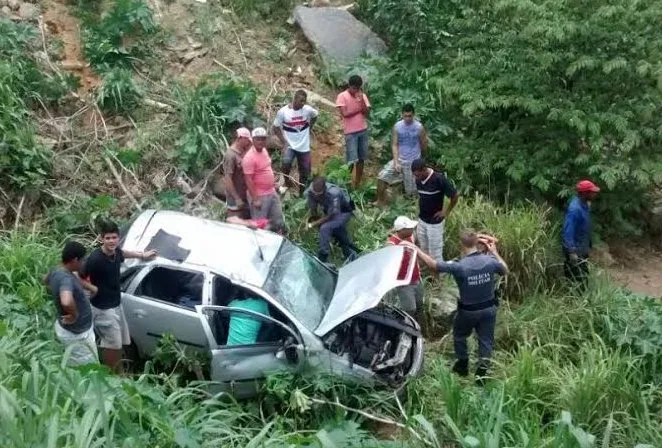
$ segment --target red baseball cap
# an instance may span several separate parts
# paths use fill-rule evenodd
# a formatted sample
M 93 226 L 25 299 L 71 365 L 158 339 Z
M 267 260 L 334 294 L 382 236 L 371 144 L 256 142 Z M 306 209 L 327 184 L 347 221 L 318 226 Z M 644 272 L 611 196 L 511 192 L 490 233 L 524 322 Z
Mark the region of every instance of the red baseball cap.
M 598 193 L 601 189 L 589 180 L 582 180 L 577 183 L 576 188 L 577 192 L 591 192 Z

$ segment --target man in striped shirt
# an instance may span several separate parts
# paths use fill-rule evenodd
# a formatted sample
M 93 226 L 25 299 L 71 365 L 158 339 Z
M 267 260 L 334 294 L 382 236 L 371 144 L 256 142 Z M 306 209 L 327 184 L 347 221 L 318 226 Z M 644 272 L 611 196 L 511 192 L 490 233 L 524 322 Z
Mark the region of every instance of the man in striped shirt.
M 299 192 L 303 194 L 311 174 L 310 137 L 310 132 L 318 116 L 318 111 L 311 106 L 306 104 L 307 96 L 305 90 L 297 90 L 291 103 L 281 108 L 276 115 L 273 125 L 274 132 L 282 142 L 282 170 L 286 177 L 286 184 L 289 188 L 294 184 L 289 176 L 294 159 L 296 159 L 299 173 Z

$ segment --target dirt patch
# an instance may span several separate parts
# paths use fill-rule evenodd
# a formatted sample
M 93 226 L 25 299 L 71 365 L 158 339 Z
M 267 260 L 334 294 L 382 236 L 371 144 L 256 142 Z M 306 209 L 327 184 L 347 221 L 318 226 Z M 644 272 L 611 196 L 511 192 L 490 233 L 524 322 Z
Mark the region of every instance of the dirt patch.
M 648 247 L 617 247 L 610 250 L 614 259 L 614 264 L 608 267 L 607 270 L 614 280 L 635 292 L 648 295 L 653 297 L 662 298 L 662 253 L 658 250 Z
M 85 94 L 96 87 L 100 82 L 99 78 L 90 68 L 83 57 L 80 36 L 80 24 L 77 18 L 71 15 L 66 4 L 55 1 L 48 1 L 43 4 L 45 10 L 44 15 L 44 22 L 48 30 L 49 37 L 59 39 L 63 45 L 62 59 L 59 63 L 60 67 L 65 71 L 71 72 L 80 78 L 80 83 L 79 94 Z

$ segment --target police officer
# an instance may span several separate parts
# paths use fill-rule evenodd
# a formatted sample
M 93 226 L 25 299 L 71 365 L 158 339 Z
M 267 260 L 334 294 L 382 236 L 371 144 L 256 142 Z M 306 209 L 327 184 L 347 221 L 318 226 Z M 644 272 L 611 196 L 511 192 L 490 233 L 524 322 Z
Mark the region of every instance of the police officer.
M 346 226 L 353 215 L 353 204 L 347 192 L 335 185 L 326 181 L 325 177 L 316 177 L 304 193 L 311 218 L 307 228 L 320 227 L 320 237 L 318 258 L 323 262 L 327 262 L 330 254 L 330 243 L 332 237 L 336 239 L 340 246 L 345 257 L 350 261 L 357 256 L 358 249 L 353 243 Z M 316 216 L 320 208 L 324 214 L 320 219 Z
M 457 359 L 452 370 L 462 376 L 468 375 L 468 360 L 467 339 L 475 329 L 479 342 L 479 360 L 476 372 L 477 381 L 480 385 L 487 373 L 493 348 L 497 309 L 495 297 L 496 274 L 503 275 L 508 274 L 508 267 L 497 251 L 495 239 L 487 236 L 478 234 L 472 229 L 461 232 L 460 240 L 463 254 L 460 258 L 454 261 L 445 262 L 436 260 L 418 248 L 419 258 L 433 270 L 450 273 L 458 284 L 460 296 L 458 303 L 458 311 L 455 317 L 453 329 L 455 354 Z M 488 248 L 486 253 L 481 251 L 480 247 Z

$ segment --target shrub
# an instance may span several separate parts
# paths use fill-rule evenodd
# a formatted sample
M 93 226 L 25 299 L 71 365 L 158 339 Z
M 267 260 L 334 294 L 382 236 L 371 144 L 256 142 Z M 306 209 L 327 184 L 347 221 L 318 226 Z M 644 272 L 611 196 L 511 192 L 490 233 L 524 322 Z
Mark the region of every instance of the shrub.
M 568 197 L 577 179 L 589 176 L 602 185 L 604 193 L 595 207 L 604 217 L 604 231 L 630 233 L 643 229 L 641 215 L 648 203 L 647 193 L 662 181 L 662 129 L 658 124 L 662 111 L 662 91 L 659 87 L 660 36 L 642 39 L 662 18 L 662 12 L 654 1 L 614 0 L 581 2 L 570 5 L 560 0 L 540 4 L 519 0 L 499 2 L 446 2 L 442 8 L 437 1 L 362 0 L 358 3 L 362 16 L 390 42 L 395 67 L 414 71 L 405 76 L 405 82 L 386 85 L 381 80 L 390 78 L 392 70 L 374 75 L 373 82 L 387 92 L 417 90 L 423 98 L 434 97 L 438 115 L 448 117 L 454 132 L 450 138 L 442 140 L 435 158 L 445 165 L 457 182 L 499 199 L 543 199 L 554 202 Z M 374 90 L 369 95 L 394 103 L 389 97 Z M 401 17 L 407 17 L 408 27 L 401 26 Z M 375 111 L 385 106 L 375 101 Z
M 138 104 L 143 94 L 142 90 L 133 77 L 130 70 L 119 68 L 114 68 L 104 74 L 102 81 L 97 93 L 97 101 L 100 107 L 106 111 L 128 115 L 133 111 Z
M 85 57 L 98 72 L 103 72 L 115 67 L 130 68 L 132 62 L 148 55 L 150 49 L 149 40 L 157 34 L 158 27 L 153 17 L 153 10 L 142 0 L 116 0 L 108 11 L 99 16 L 98 5 L 91 5 L 97 2 L 85 2 L 79 5 L 78 10 L 83 22 L 82 37 Z
M 37 130 L 31 117 L 30 108 L 41 102 L 47 104 L 57 102 L 71 88 L 76 85 L 73 77 L 62 77 L 56 74 L 49 74 L 37 64 L 34 56 L 37 36 L 35 29 L 31 27 L 0 18 L 0 178 L 7 179 L 13 187 L 21 189 L 30 187 L 38 188 L 46 179 L 50 170 L 52 152 L 37 141 L 35 137 Z
M 177 144 L 177 156 L 183 170 L 192 173 L 199 173 L 219 152 L 223 153 L 225 149 L 225 134 L 229 137 L 231 131 L 243 125 L 251 127 L 260 122 L 255 108 L 257 92 L 253 86 L 235 79 L 218 76 L 205 77 L 192 89 L 180 88 L 176 94 L 178 98 L 181 134 Z

